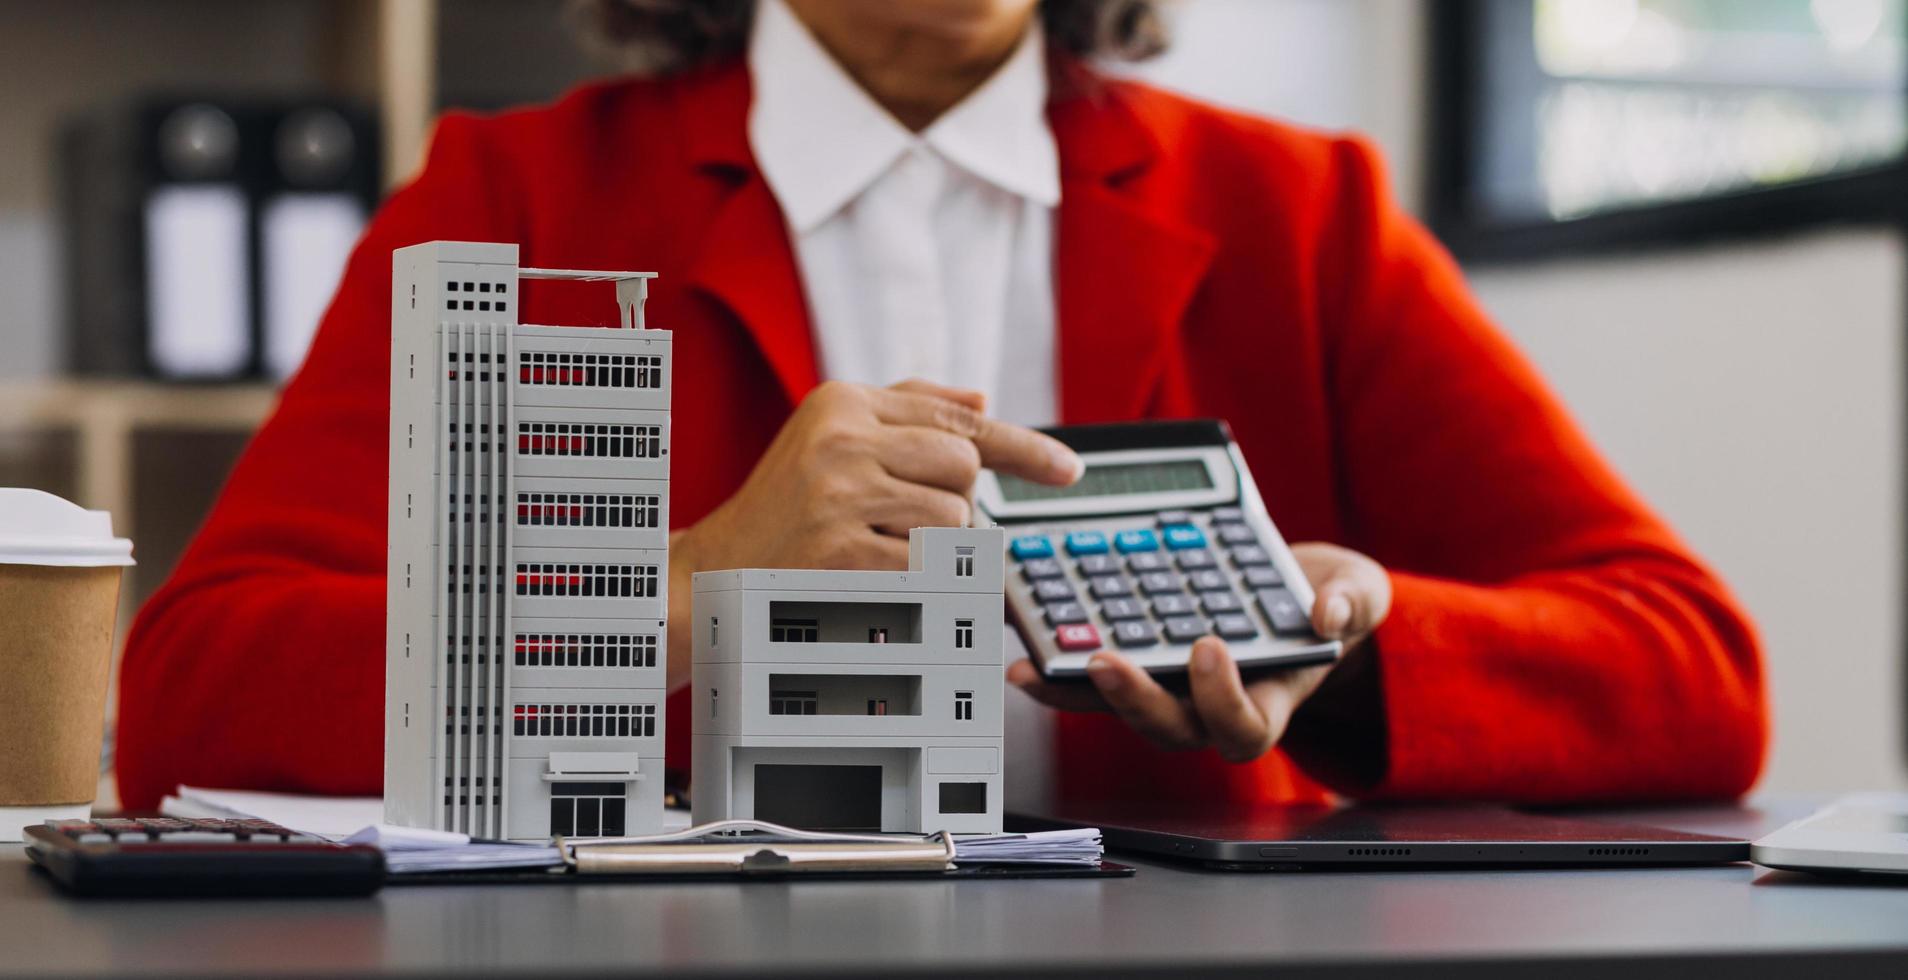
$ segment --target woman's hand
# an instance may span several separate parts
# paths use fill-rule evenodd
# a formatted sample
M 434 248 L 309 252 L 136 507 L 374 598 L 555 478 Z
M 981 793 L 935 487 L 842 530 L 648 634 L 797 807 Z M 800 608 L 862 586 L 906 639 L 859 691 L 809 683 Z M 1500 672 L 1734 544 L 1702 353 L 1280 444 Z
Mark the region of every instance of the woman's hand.
M 1044 704 L 1064 711 L 1111 711 L 1160 747 L 1175 750 L 1211 747 L 1230 762 L 1249 762 L 1279 743 L 1295 710 L 1316 690 L 1329 672 L 1330 665 L 1296 669 L 1245 682 L 1221 640 L 1206 636 L 1193 645 L 1189 667 L 1190 695 L 1175 695 L 1119 654 L 1104 650 L 1090 659 L 1087 670 L 1092 687 L 1047 684 L 1030 661 L 1022 660 L 1008 667 L 1007 680 Z M 1381 624 L 1388 612 L 1392 593 L 1388 575 L 1375 561 L 1357 552 L 1330 544 L 1295 544 L 1292 550 L 1315 591 L 1312 624 L 1321 637 L 1343 641 L 1347 656 Z
M 788 419 L 740 489 L 703 520 L 671 537 L 671 632 L 669 673 L 672 685 L 689 674 L 692 573 L 703 570 L 733 568 L 906 569 L 909 529 L 924 526 L 963 526 L 969 521 L 969 494 L 981 467 L 1056 486 L 1078 480 L 1084 464 L 1072 450 L 1049 436 L 986 416 L 982 394 L 911 380 L 884 388 L 832 381 L 815 388 Z

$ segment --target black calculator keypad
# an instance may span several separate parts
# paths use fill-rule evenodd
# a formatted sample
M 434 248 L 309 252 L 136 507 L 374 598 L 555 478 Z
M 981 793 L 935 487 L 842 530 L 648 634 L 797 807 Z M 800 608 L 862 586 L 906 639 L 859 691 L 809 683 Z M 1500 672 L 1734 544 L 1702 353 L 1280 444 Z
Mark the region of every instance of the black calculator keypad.
M 1224 572 L 1217 569 L 1207 568 L 1191 572 L 1187 577 L 1193 589 L 1200 592 L 1231 589 L 1231 581 Z
M 1242 568 L 1253 566 L 1269 565 L 1271 561 L 1269 553 L 1260 545 L 1255 544 L 1236 547 L 1231 550 L 1230 555 L 1235 566 Z
M 1191 597 L 1184 594 L 1170 594 L 1152 597 L 1151 603 L 1154 614 L 1162 618 L 1189 614 L 1196 610 L 1195 602 Z
M 1259 543 L 1256 535 L 1251 528 L 1243 524 L 1220 524 L 1215 526 L 1215 535 L 1225 545 L 1235 547 L 1243 545 L 1255 545 Z
M 1126 560 L 1127 570 L 1136 575 L 1157 571 L 1168 570 L 1172 568 L 1171 560 L 1167 554 L 1159 552 L 1140 552 L 1129 555 Z
M 1243 608 L 1243 604 L 1238 595 L 1230 590 L 1223 591 L 1209 591 L 1200 593 L 1199 600 L 1202 609 L 1209 615 L 1237 612 Z
M 1168 571 L 1157 571 L 1141 574 L 1138 578 L 1140 590 L 1147 595 L 1156 595 L 1178 593 L 1184 590 L 1184 579 L 1179 574 Z
M 1011 537 L 1009 554 L 1042 611 L 1055 648 L 1067 653 L 1089 653 L 1103 645 L 1139 652 L 1165 644 L 1183 651 L 1200 637 L 1211 635 L 1238 642 L 1311 636 L 1309 612 L 1299 606 L 1272 554 L 1239 507 L 1222 507 L 1204 511 L 1162 511 L 1144 527 L 1125 521 L 1103 528 L 1070 528 L 1046 534 L 1029 533 Z
M 1077 600 L 1077 596 L 1071 584 L 1063 579 L 1045 579 L 1034 582 L 1034 595 L 1042 603 L 1064 602 Z
M 1280 586 L 1284 584 L 1284 578 L 1275 567 L 1268 565 L 1247 566 L 1241 570 L 1243 579 L 1249 588 L 1256 589 Z
M 1086 623 L 1089 617 L 1085 607 L 1077 601 L 1063 601 L 1046 604 L 1044 608 L 1049 624 L 1056 626 L 1067 624 Z
M 1176 553 L 1175 558 L 1178 567 L 1183 571 L 1191 571 L 1197 569 L 1214 567 L 1216 562 L 1211 552 L 1205 549 L 1189 549 Z
M 1232 640 L 1252 639 L 1260 634 L 1249 616 L 1242 613 L 1228 613 L 1213 617 L 1214 631 L 1223 639 Z
M 1208 630 L 1205 621 L 1197 616 L 1172 616 L 1162 621 L 1166 638 L 1169 642 L 1177 644 L 1187 644 L 1206 634 Z
M 1065 572 L 1058 560 L 1050 558 L 1041 558 L 1026 561 L 1022 563 L 1022 573 L 1029 582 L 1047 579 L 1064 578 Z
M 1283 588 L 1258 589 L 1256 597 L 1263 613 L 1276 634 L 1283 636 L 1308 634 L 1311 630 L 1309 618 L 1291 593 Z

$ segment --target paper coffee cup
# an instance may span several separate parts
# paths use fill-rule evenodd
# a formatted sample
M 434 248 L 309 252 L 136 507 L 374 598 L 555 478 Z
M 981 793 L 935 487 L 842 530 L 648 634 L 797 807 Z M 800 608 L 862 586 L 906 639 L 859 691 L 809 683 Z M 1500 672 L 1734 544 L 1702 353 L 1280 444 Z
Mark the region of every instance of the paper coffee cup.
M 110 514 L 86 509 L 37 490 L 0 488 L 0 841 L 21 841 L 23 828 L 46 820 L 87 818 L 96 792 L 121 568 L 133 564 L 130 541 L 112 536 Z

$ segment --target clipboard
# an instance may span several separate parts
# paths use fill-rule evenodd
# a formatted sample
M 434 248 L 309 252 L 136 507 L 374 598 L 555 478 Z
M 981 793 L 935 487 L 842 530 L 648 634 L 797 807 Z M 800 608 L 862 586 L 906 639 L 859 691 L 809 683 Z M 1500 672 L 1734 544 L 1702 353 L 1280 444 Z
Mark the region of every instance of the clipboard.
M 621 838 L 557 839 L 553 842 L 562 858 L 561 866 L 507 870 L 423 872 L 389 876 L 388 884 L 499 883 L 563 883 L 832 880 L 843 881 L 949 879 L 974 880 L 1130 877 L 1136 873 L 1132 867 L 1100 861 L 1093 864 L 957 863 L 955 838 L 945 832 L 922 836 L 825 833 L 805 831 L 757 820 L 728 820 L 664 834 Z

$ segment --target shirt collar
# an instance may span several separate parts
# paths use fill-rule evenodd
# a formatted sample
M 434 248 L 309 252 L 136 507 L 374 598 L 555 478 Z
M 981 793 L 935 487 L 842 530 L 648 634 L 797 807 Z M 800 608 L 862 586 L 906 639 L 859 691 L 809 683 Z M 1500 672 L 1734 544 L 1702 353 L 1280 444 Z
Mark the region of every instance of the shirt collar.
M 866 190 L 909 148 L 924 143 L 957 166 L 1006 191 L 1050 207 L 1059 201 L 1058 152 L 1045 116 L 1047 89 L 1043 39 L 1037 19 L 1010 58 L 986 82 L 917 136 L 892 117 L 842 69 L 781 0 L 765 0 L 759 6 L 747 53 L 754 93 L 748 123 L 751 148 L 791 227 L 799 234 L 812 230 Z

